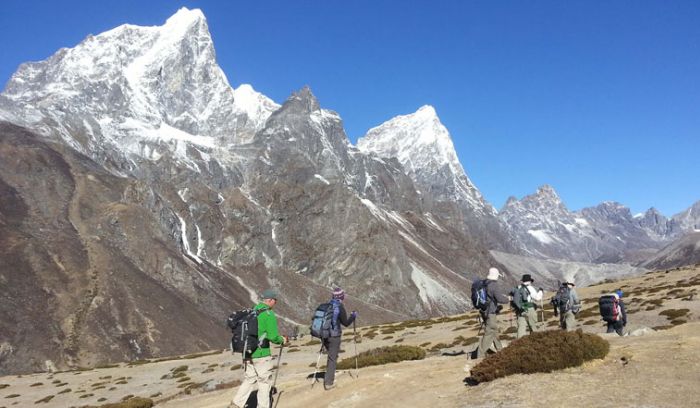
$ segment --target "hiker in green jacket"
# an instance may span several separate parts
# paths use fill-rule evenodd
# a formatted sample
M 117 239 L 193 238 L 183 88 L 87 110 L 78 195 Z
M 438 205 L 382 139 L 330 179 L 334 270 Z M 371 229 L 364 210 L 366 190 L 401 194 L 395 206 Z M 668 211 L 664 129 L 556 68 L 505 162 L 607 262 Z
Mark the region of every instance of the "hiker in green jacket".
M 262 301 L 253 308 L 259 312 L 257 319 L 258 323 L 258 347 L 252 354 L 252 358 L 244 360 L 243 368 L 244 378 L 229 408 L 244 408 L 251 392 L 257 387 L 257 406 L 261 408 L 270 408 L 270 394 L 272 382 L 273 364 L 270 348 L 270 343 L 283 345 L 289 342 L 286 336 L 279 335 L 277 321 L 275 314 L 272 310 L 276 304 L 280 293 L 273 289 L 266 289 L 262 295 Z

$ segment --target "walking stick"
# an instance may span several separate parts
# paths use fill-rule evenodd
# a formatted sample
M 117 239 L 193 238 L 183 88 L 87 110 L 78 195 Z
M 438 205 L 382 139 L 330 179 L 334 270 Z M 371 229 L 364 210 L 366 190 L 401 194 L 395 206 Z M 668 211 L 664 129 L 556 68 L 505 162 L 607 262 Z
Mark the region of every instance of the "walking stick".
M 358 358 L 357 347 L 357 341 L 356 324 L 354 319 L 353 322 L 353 340 L 354 344 L 355 362 L 355 378 L 359 378 Z
M 276 388 L 275 388 L 278 375 L 281 368 L 281 361 L 282 353 L 284 346 L 284 344 L 282 344 L 279 351 L 277 364 L 277 368 L 274 379 L 273 384 L 271 389 L 273 393 L 276 393 Z
M 322 354 L 324 347 L 323 343 L 322 341 L 321 347 L 318 354 L 317 361 L 315 366 L 315 370 L 312 377 L 311 381 L 312 381 L 311 387 L 313 390 L 313 387 L 317 381 L 316 377 L 318 372 L 318 368 Z

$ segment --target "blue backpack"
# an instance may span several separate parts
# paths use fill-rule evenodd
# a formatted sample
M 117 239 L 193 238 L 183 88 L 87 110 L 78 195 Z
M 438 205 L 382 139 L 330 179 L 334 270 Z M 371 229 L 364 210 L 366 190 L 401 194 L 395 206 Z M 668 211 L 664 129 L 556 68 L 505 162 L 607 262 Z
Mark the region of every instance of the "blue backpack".
M 485 279 L 477 279 L 473 281 L 471 289 L 471 298 L 473 306 L 477 309 L 483 312 L 487 311 L 490 300 L 487 295 L 487 289 L 489 281 Z
M 333 307 L 332 303 L 326 303 L 319 305 L 313 315 L 310 330 L 311 336 L 321 339 L 329 338 L 331 335 L 331 330 L 333 322 Z

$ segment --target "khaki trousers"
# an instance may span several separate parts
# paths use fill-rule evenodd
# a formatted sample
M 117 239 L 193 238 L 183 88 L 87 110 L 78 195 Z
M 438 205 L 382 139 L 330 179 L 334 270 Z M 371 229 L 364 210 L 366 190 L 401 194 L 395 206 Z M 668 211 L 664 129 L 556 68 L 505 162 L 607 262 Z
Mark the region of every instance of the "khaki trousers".
M 574 313 L 572 311 L 568 311 L 560 315 L 560 324 L 562 329 L 568 331 L 574 331 L 576 328 L 576 321 Z
M 484 327 L 484 334 L 480 342 L 477 354 L 477 358 L 481 358 L 485 356 L 489 348 L 490 348 L 493 343 L 497 352 L 502 349 L 502 345 L 498 337 L 500 333 L 500 328 L 497 314 L 490 314 L 486 317 L 486 321 Z
M 253 359 L 243 364 L 244 376 L 242 383 L 234 397 L 233 402 L 237 407 L 243 407 L 246 403 L 251 392 L 255 390 L 257 383 L 257 406 L 260 408 L 270 408 L 270 394 L 272 379 L 273 365 L 272 356 L 259 358 Z
M 534 332 L 539 331 L 539 328 L 537 320 L 537 311 L 533 308 L 529 308 L 518 315 L 517 320 L 517 331 L 516 338 L 520 338 L 528 334 L 528 327 L 530 332 Z

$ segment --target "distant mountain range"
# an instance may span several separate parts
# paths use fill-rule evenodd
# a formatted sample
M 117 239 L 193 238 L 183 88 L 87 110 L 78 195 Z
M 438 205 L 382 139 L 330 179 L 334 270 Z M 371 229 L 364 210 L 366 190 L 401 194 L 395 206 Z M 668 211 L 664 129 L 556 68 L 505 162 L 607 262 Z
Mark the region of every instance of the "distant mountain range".
M 199 10 L 181 9 L 160 27 L 125 25 L 86 39 L 73 48 L 62 49 L 45 61 L 22 64 L 0 95 L 0 262 L 0 281 L 7 290 L 0 299 L 0 373 L 40 370 L 49 360 L 59 368 L 225 347 L 228 338 L 221 321 L 231 310 L 252 305 L 261 290 L 272 285 L 282 290 L 279 314 L 285 326 L 308 324 L 310 309 L 327 298 L 331 285 L 343 286 L 366 323 L 456 313 L 469 307 L 469 282 L 495 264 L 506 272 L 506 282 L 513 285 L 527 268 L 543 267 L 551 284 L 566 271 L 593 281 L 599 277 L 631 273 L 635 268 L 568 267 L 565 262 L 645 262 L 666 245 L 699 228 L 700 203 L 669 219 L 652 209 L 635 217 L 622 205 L 610 203 L 570 213 L 550 186 L 520 200 L 511 199 L 499 213 L 489 204 L 468 177 L 455 152 L 451 138 L 432 107 L 426 106 L 373 128 L 354 147 L 345 134 L 339 114 L 321 107 L 309 88 L 302 88 L 280 105 L 245 84 L 233 89 L 217 62 L 206 19 Z

